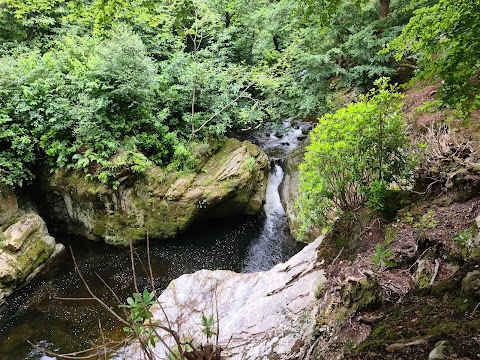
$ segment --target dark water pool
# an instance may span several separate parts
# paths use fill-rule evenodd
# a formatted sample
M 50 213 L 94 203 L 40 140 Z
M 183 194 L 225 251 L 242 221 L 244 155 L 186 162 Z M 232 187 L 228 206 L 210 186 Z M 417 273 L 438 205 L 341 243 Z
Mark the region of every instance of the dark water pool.
M 5 360 L 32 359 L 53 359 L 43 352 L 33 347 L 28 342 L 42 346 L 59 353 L 66 353 L 91 347 L 91 343 L 101 343 L 99 322 L 103 330 L 103 334 L 110 339 L 122 339 L 124 335 L 121 326 L 93 300 L 63 300 L 57 298 L 86 298 L 90 297 L 76 272 L 72 258 L 68 249 L 50 268 L 35 281 L 20 291 L 6 303 L 0 317 L 0 359 Z M 203 269 L 225 269 L 241 271 L 253 242 L 260 236 L 266 220 L 249 216 L 248 218 L 223 219 L 193 227 L 189 232 L 177 238 L 173 241 L 151 242 L 151 260 L 155 281 L 155 287 L 160 290 L 166 287 L 171 280 L 183 274 Z M 114 290 L 123 301 L 134 291 L 132 277 L 130 253 L 128 249 L 121 250 L 81 238 L 57 236 L 57 240 L 71 247 L 80 269 L 88 283 L 98 296 L 110 304 L 114 309 L 118 308 L 113 296 L 99 278 L 97 274 Z M 136 264 L 139 289 L 149 288 L 149 283 L 138 259 Z M 286 247 L 281 260 L 286 260 L 300 249 L 292 240 L 291 245 Z M 144 245 L 134 247 L 141 261 L 146 265 L 146 249 Z

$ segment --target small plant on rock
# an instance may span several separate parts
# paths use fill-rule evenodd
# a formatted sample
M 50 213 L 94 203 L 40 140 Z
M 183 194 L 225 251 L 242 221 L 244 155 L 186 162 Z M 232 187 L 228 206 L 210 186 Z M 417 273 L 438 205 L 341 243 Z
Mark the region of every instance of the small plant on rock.
M 256 170 L 256 163 L 254 158 L 252 157 L 250 157 L 246 159 L 245 163 L 245 167 L 248 171 L 253 172 Z
M 453 241 L 463 247 L 466 246 L 467 242 L 473 237 L 473 230 L 470 228 L 468 228 L 457 234 L 453 239 Z
M 217 334 L 213 329 L 214 323 L 214 319 L 213 315 L 207 317 L 203 314 L 202 313 L 201 323 L 202 327 L 202 331 L 206 336 L 207 340 L 207 344 L 209 342 L 210 338 Z
M 144 325 L 145 321 L 149 320 L 154 316 L 150 310 L 151 306 L 155 303 L 155 291 L 149 292 L 145 289 L 142 293 L 133 293 L 132 297 L 128 297 L 126 301 L 127 305 L 121 305 L 119 306 L 130 310 L 130 314 L 132 326 L 123 328 L 123 331 L 133 336 L 136 332 L 140 337 L 145 345 L 152 344 L 150 345 L 155 346 L 155 341 L 156 337 L 154 333 L 154 328 Z
M 375 253 L 373 257 L 373 261 L 375 265 L 382 268 L 387 267 L 391 267 L 394 265 L 393 261 L 389 260 L 389 257 L 393 255 L 391 249 L 386 248 L 386 246 L 382 244 L 377 244 L 375 248 Z

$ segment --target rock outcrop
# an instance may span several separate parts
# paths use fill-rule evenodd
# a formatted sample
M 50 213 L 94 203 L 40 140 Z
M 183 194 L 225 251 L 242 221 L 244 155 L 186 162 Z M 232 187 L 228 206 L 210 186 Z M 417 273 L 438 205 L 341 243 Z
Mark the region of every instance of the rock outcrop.
M 202 270 L 192 274 L 184 275 L 171 282 L 159 299 L 163 307 L 163 312 L 157 304 L 152 307 L 155 319 L 162 324 L 167 324 L 164 313 L 168 316 L 171 325 L 184 339 L 191 338 L 195 345 L 204 344 L 207 340 L 202 332 L 201 315 L 212 316 L 216 322 L 218 313 L 219 329 L 218 343 L 224 348 L 222 355 L 230 359 L 304 359 L 311 344 L 311 336 L 315 324 L 318 302 L 315 297 L 325 280 L 324 272 L 317 256 L 317 250 L 323 238 L 318 238 L 287 262 L 276 266 L 270 271 L 245 274 L 219 270 L 215 271 Z M 139 349 L 134 345 L 130 348 L 126 358 L 131 359 L 142 358 Z M 159 341 L 155 352 L 158 358 L 169 358 Z M 171 343 L 172 339 L 167 336 L 165 341 Z
M 0 188 L 0 195 L 0 305 L 4 302 L 6 297 L 10 295 L 14 290 L 30 281 L 41 269 L 63 249 L 63 245 L 55 243 L 54 238 L 49 235 L 45 224 L 39 215 L 33 212 L 27 212 L 19 208 L 17 199 L 13 191 L 5 188 Z
M 42 182 L 42 190 L 45 194 L 43 213 L 47 220 L 61 231 L 81 235 L 93 240 L 103 240 L 108 243 L 122 245 L 143 240 L 148 235 L 153 238 L 170 238 L 185 230 L 194 221 L 202 217 L 216 217 L 240 214 L 254 214 L 260 211 L 264 201 L 269 168 L 268 158 L 258 147 L 247 141 L 242 142 L 230 138 L 221 149 L 205 161 L 200 171 L 184 175 L 170 174 L 160 167 L 151 167 L 144 176 L 134 179 L 125 178 L 116 190 L 90 182 L 81 175 L 65 172 L 46 177 Z
M 298 209 L 295 207 L 299 196 L 299 188 L 300 182 L 298 165 L 303 161 L 305 150 L 305 145 L 300 145 L 299 147 L 287 155 L 284 159 L 283 165 L 284 171 L 284 178 L 279 188 L 280 197 L 287 216 L 288 224 L 293 235 L 300 229 L 300 222 L 298 218 Z
M 284 178 L 279 188 L 279 191 L 282 204 L 285 210 L 289 227 L 293 236 L 298 237 L 298 232 L 301 226 L 301 222 L 299 216 L 299 210 L 296 205 L 300 194 L 299 188 L 300 186 L 300 179 L 299 166 L 303 161 L 306 148 L 309 142 L 306 140 L 300 144 L 297 148 L 286 156 L 283 162 Z M 300 240 L 307 242 L 312 241 L 322 234 L 320 228 L 311 227 L 307 234 L 303 234 L 304 238 Z

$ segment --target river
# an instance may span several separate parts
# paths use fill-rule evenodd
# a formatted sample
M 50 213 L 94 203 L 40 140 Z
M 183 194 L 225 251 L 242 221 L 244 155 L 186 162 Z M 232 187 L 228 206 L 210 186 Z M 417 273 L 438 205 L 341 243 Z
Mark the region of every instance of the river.
M 272 159 L 264 217 L 244 217 L 224 219 L 194 225 L 188 232 L 170 241 L 151 241 L 150 254 L 156 290 L 164 289 L 170 281 L 181 275 L 203 269 L 225 269 L 240 272 L 248 272 L 268 270 L 276 264 L 287 260 L 302 248 L 290 235 L 278 191 L 278 187 L 283 177 L 281 158 L 295 147 L 302 138 L 302 128 L 291 128 L 287 122 L 283 127 L 284 134 L 265 134 L 263 139 L 255 139 Z M 76 272 L 72 255 L 69 250 L 56 260 L 54 264 L 34 281 L 19 291 L 6 302 L 0 316 L 0 360 L 34 359 L 55 359 L 47 352 L 68 353 L 88 348 L 93 344 L 101 344 L 103 337 L 117 341 L 125 337 L 121 325 L 94 300 L 88 300 L 90 296 Z M 55 234 L 56 239 L 70 249 L 85 280 L 98 296 L 114 309 L 119 309 L 114 296 L 103 282 L 107 284 L 123 302 L 134 290 L 132 276 L 130 252 L 77 237 Z M 138 285 L 140 289 L 150 288 L 144 268 L 147 263 L 146 245 L 135 246 Z

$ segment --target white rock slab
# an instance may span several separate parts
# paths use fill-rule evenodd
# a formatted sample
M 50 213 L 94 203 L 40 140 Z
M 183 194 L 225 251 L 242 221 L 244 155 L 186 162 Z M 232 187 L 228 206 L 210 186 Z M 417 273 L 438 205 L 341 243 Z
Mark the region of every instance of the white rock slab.
M 201 319 L 203 313 L 208 317 L 212 315 L 219 320 L 219 345 L 225 349 L 221 354 L 229 359 L 302 359 L 310 346 L 316 311 L 315 293 L 325 280 L 324 271 L 318 259 L 317 250 L 323 238 L 319 237 L 287 262 L 276 266 L 269 271 L 246 274 L 220 270 L 213 271 L 203 270 L 182 276 L 171 282 L 159 298 L 171 325 L 183 339 L 193 339 L 193 345 L 206 344 L 206 338 L 202 332 Z M 154 305 L 152 309 L 156 320 L 163 324 L 168 325 L 164 314 L 158 305 Z M 130 359 L 142 359 L 138 346 L 132 346 L 123 357 Z M 168 353 L 162 344 L 158 344 L 155 350 L 157 359 L 168 359 Z M 166 342 L 172 345 L 172 339 L 165 337 Z

